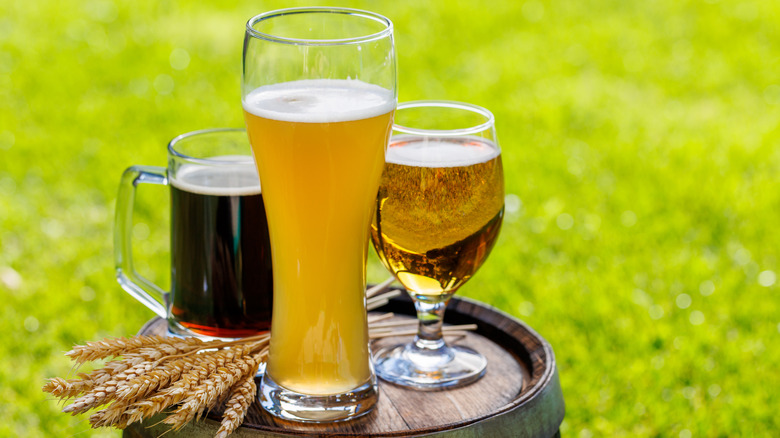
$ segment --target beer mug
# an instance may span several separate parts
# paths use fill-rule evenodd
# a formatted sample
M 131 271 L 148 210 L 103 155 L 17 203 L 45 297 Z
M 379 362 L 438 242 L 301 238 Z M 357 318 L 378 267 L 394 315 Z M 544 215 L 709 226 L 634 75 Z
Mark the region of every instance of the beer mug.
M 205 337 L 236 338 L 252 335 L 270 329 L 272 300 L 272 277 L 270 247 L 265 210 L 260 191 L 260 183 L 245 130 L 224 128 L 195 131 L 175 137 L 168 145 L 168 167 L 146 166 L 132 166 L 125 170 L 121 180 L 117 201 L 115 223 L 115 256 L 117 280 L 122 288 L 161 317 L 167 319 L 169 332 L 175 335 L 193 335 Z M 167 292 L 139 274 L 134 268 L 132 253 L 132 224 L 134 200 L 137 186 L 143 182 L 170 186 L 171 230 L 171 290 Z

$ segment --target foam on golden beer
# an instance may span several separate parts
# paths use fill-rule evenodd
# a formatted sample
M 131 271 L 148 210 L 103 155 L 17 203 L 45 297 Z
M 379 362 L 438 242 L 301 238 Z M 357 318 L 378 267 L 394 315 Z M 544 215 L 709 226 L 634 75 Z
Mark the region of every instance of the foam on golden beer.
M 386 156 L 386 161 L 390 163 L 408 166 L 437 168 L 469 166 L 486 162 L 500 155 L 500 149 L 492 142 L 486 139 L 478 137 L 435 138 L 410 135 L 399 135 L 393 137 Z
M 314 79 L 289 82 L 260 87 L 249 93 L 242 102 L 244 110 L 259 117 L 283 121 L 306 123 L 333 123 L 366 119 L 388 113 L 394 110 L 395 100 L 390 91 L 384 88 L 357 80 Z

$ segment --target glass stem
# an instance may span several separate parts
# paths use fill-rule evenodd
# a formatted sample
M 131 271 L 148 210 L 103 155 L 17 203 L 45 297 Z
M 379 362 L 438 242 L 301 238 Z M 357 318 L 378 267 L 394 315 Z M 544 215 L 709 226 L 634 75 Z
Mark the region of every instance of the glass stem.
M 442 301 L 436 302 L 427 302 L 419 300 L 415 300 L 415 305 L 419 323 L 418 332 L 415 337 L 414 344 L 417 349 L 430 351 L 445 348 L 445 343 L 442 336 L 442 328 L 444 313 L 451 295 Z

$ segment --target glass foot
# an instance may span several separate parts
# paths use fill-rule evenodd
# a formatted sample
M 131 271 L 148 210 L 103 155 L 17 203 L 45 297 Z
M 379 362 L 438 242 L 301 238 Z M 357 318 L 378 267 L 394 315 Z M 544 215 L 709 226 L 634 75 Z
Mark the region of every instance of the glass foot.
M 308 395 L 289 390 L 277 384 L 268 374 L 264 373 L 258 393 L 261 406 L 272 415 L 287 420 L 311 423 L 339 422 L 353 419 L 368 413 L 375 406 L 378 396 L 377 381 L 374 375 L 364 384 L 346 393 L 327 395 Z
M 482 377 L 486 370 L 487 361 L 485 357 L 470 348 L 459 346 L 444 346 L 435 350 L 427 350 L 419 348 L 412 343 L 381 349 L 374 356 L 374 364 L 377 375 L 384 380 L 399 385 L 424 390 L 435 390 L 466 385 L 475 381 Z

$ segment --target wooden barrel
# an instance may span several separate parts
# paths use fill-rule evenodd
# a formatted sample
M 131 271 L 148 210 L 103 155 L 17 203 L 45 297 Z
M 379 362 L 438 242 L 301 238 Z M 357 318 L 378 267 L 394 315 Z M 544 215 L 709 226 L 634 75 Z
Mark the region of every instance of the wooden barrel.
M 256 402 L 251 406 L 244 423 L 232 436 L 238 438 L 318 436 L 322 437 L 406 437 L 435 436 L 439 438 L 472 438 L 480 437 L 505 438 L 558 436 L 558 429 L 564 417 L 564 403 L 552 349 L 548 343 L 524 323 L 504 313 L 476 301 L 453 297 L 444 316 L 447 324 L 478 324 L 478 330 L 458 339 L 447 339 L 453 343 L 467 345 L 484 354 L 488 360 L 488 368 L 483 378 L 465 387 L 440 391 L 424 392 L 407 389 L 380 381 L 379 402 L 371 413 L 352 421 L 330 424 L 305 424 L 280 420 L 266 413 Z M 207 419 L 191 423 L 177 433 L 169 432 L 165 437 L 214 437 L 219 426 L 221 409 L 213 412 Z M 162 416 L 125 429 L 123 438 L 156 438 L 168 430 L 168 425 L 158 424 Z M 414 318 L 414 309 L 408 295 L 394 299 L 378 311 L 395 313 L 395 318 Z M 164 334 L 166 329 L 165 321 L 156 317 L 143 327 L 140 334 Z M 412 340 L 409 336 L 377 340 L 373 348 L 390 343 L 398 343 Z

